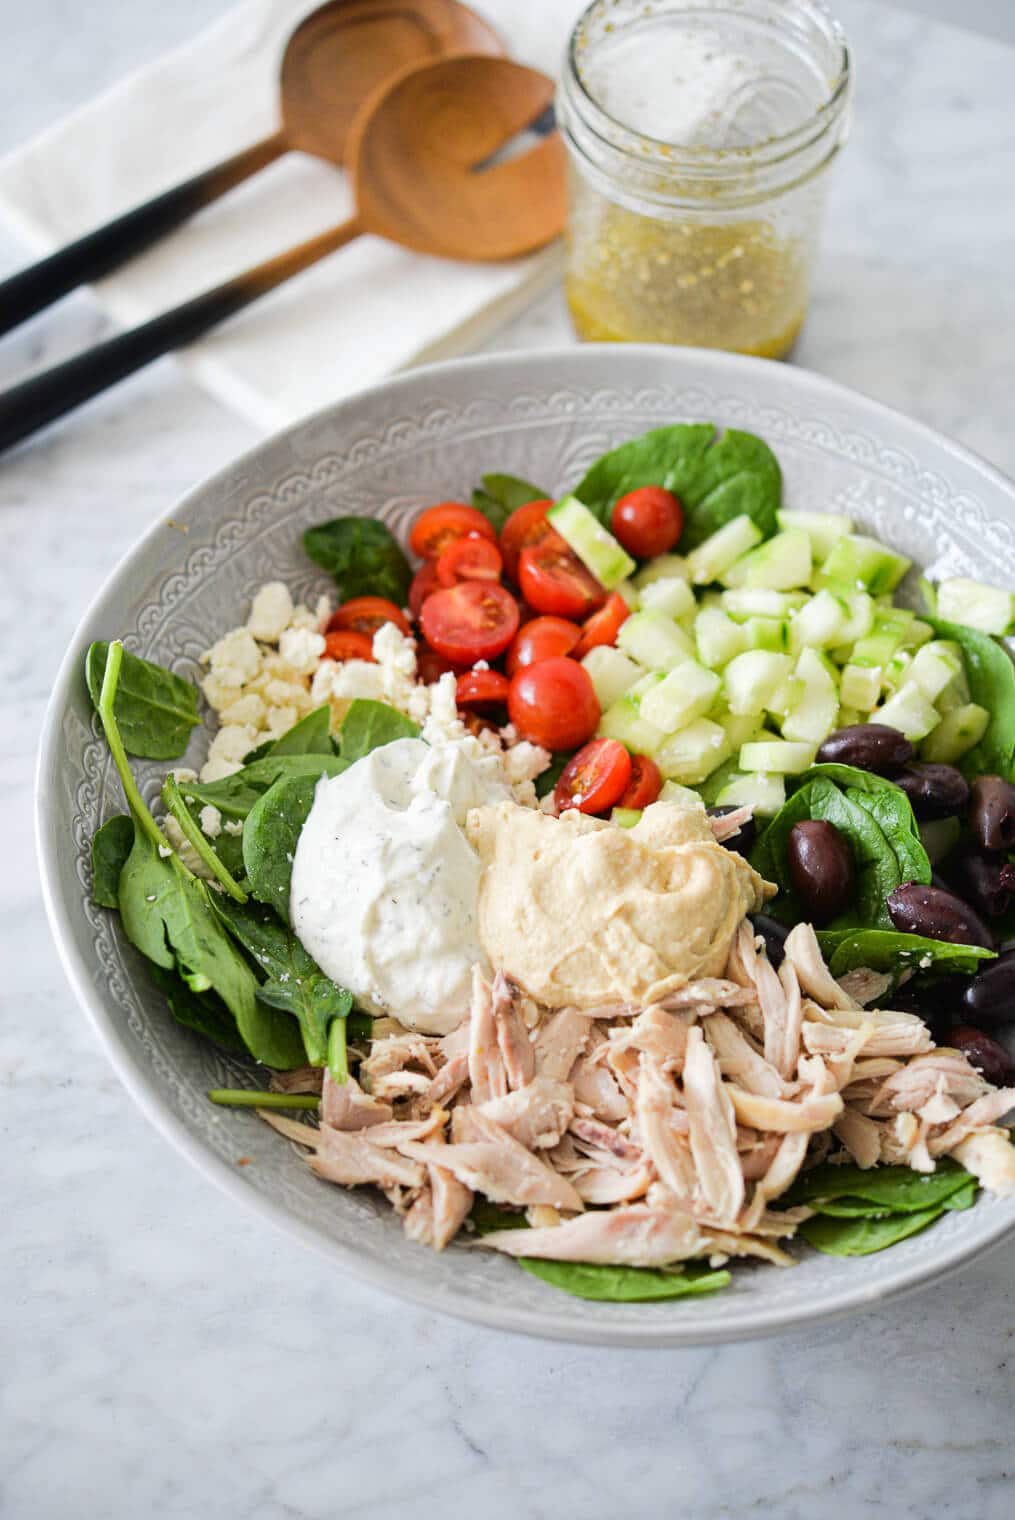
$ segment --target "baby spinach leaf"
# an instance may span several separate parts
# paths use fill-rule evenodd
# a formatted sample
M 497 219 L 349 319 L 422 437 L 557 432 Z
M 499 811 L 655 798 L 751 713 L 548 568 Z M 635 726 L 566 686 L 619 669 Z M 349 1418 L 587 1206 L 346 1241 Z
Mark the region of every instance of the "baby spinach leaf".
M 887 1218 L 893 1211 L 859 1198 L 844 1197 L 839 1199 L 816 1200 L 813 1206 L 819 1214 L 840 1218 Z
M 890 930 L 857 928 L 818 931 L 818 940 L 832 975 L 837 978 L 860 966 L 897 976 L 907 969 L 922 970 L 933 969 L 942 973 L 974 974 L 982 960 L 994 958 L 994 952 L 981 947 L 953 944 Z
M 706 1294 L 728 1286 L 731 1280 L 729 1271 L 702 1269 L 692 1266 L 673 1271 L 659 1269 L 564 1262 L 518 1257 L 519 1266 L 548 1284 L 582 1299 L 612 1302 L 640 1302 Z
M 730 429 L 718 440 L 714 424 L 681 424 L 655 429 L 606 453 L 590 469 L 574 493 L 608 526 L 615 501 L 633 489 L 647 485 L 661 485 L 678 495 L 686 516 L 679 548 L 683 553 L 691 550 L 728 521 L 739 515 L 749 515 L 766 538 L 776 532 L 776 515 L 781 499 L 781 471 L 770 447 L 754 435 Z
M 978 1188 L 977 1180 L 972 1175 L 964 1186 L 948 1196 L 941 1205 L 945 1211 L 963 1211 L 973 1206 L 976 1199 Z
M 493 473 L 481 477 L 481 485 L 472 492 L 472 505 L 485 516 L 499 533 L 512 512 L 531 501 L 549 499 L 549 493 L 525 480 L 507 474 Z
M 941 1207 L 947 1198 L 975 1181 L 965 1169 L 949 1158 L 940 1158 L 933 1173 L 918 1173 L 906 1166 L 882 1166 L 866 1169 L 850 1164 L 843 1165 L 823 1164 L 802 1173 L 780 1200 L 780 1208 L 804 1204 L 814 1206 L 829 1199 L 856 1198 L 895 1213 L 905 1213 Z
M 412 573 L 407 559 L 388 528 L 377 519 L 349 516 L 322 523 L 306 531 L 303 536 L 303 545 L 307 555 L 334 577 L 342 601 L 368 594 L 387 598 L 400 607 L 404 606 Z
M 352 1007 L 352 994 L 329 979 L 314 962 L 295 935 L 282 925 L 271 909 L 251 903 L 241 905 L 224 896 L 216 899 L 215 906 L 218 917 L 258 965 L 267 980 L 257 988 L 258 1003 L 291 1015 L 297 1020 L 303 1036 L 301 1056 L 312 1064 L 324 1065 L 328 1057 L 330 1025 L 336 1020 L 345 1021 Z
M 346 770 L 349 762 L 340 756 L 323 754 L 289 755 L 272 754 L 251 763 L 231 775 L 214 782 L 185 782 L 179 787 L 185 800 L 214 805 L 226 817 L 244 819 L 263 794 L 282 777 L 334 775 Z
M 194 684 L 160 666 L 139 658 L 124 650 L 116 692 L 115 717 L 124 748 L 128 754 L 143 758 L 170 759 L 180 757 L 186 749 L 192 728 L 201 722 L 198 712 L 198 690 Z M 98 709 L 109 649 L 106 641 L 91 644 L 86 657 L 86 681 L 93 705 Z
M 991 713 L 988 728 L 979 743 L 962 757 L 957 764 L 969 780 L 986 773 L 996 773 L 1010 780 L 1015 772 L 1015 666 L 1006 648 L 992 637 L 961 625 L 931 617 L 926 619 L 931 623 L 937 637 L 957 642 L 962 649 L 971 700 Z
M 130 816 L 121 814 L 111 818 L 96 831 L 91 841 L 91 854 L 93 874 L 92 899 L 99 905 L 114 909 L 119 907 L 118 891 L 120 874 L 132 847 L 134 836 L 134 826 Z
M 420 727 L 395 708 L 383 703 L 367 699 L 354 699 L 341 725 L 341 757 L 346 764 L 351 764 L 377 748 L 399 739 L 419 737 Z
M 542 798 L 554 790 L 555 786 L 572 755 L 571 754 L 555 754 L 546 770 L 535 779 L 534 785 L 538 797 Z
M 862 1256 L 879 1252 L 922 1230 L 942 1216 L 943 1207 L 932 1207 L 923 1210 L 902 1214 L 890 1214 L 883 1217 L 835 1218 L 825 1214 L 815 1215 L 800 1226 L 798 1234 L 811 1246 L 824 1253 L 844 1257 Z
M 332 755 L 336 753 L 336 747 L 330 735 L 331 709 L 327 703 L 313 711 L 276 739 L 266 741 L 243 758 L 245 766 L 268 756 L 317 754 Z
M 244 824 L 242 840 L 244 865 L 251 895 L 259 901 L 272 907 L 287 926 L 289 922 L 289 897 L 294 857 L 299 837 L 311 809 L 319 777 L 305 776 L 283 777 L 270 788 L 251 809 Z
M 891 782 L 848 766 L 819 765 L 803 773 L 797 788 L 760 836 L 750 858 L 756 869 L 779 886 L 781 893 L 768 910 L 775 916 L 792 923 L 806 916 L 794 894 L 788 866 L 788 840 L 794 824 L 807 818 L 830 821 L 847 839 L 854 857 L 856 884 L 853 908 L 837 920 L 833 928 L 860 926 L 893 930 L 886 904 L 887 895 L 904 881 L 930 882 L 931 870 L 907 796 Z
M 246 1053 L 246 1048 L 237 1028 L 236 1021 L 219 997 L 211 992 L 196 993 L 177 975 L 154 965 L 149 969 L 152 978 L 165 994 L 169 1010 L 176 1022 L 211 1040 L 226 1050 Z
M 529 1227 L 524 1213 L 515 1212 L 497 1205 L 478 1195 L 474 1200 L 468 1219 L 475 1233 L 481 1236 L 498 1231 Z
M 211 871 L 214 877 L 227 893 L 241 902 L 246 901 L 246 894 L 225 865 L 214 847 L 213 842 L 201 827 L 200 820 L 185 803 L 173 774 L 169 773 L 165 778 L 161 791 L 162 800 L 167 812 L 175 818 L 186 838 L 197 855 Z

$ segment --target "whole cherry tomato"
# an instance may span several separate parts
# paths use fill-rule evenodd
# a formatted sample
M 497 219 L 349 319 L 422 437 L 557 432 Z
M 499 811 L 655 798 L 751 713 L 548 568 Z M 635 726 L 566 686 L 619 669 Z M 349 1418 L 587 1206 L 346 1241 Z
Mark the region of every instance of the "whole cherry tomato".
M 580 639 L 573 652 L 575 658 L 580 659 L 593 647 L 604 645 L 614 645 L 620 628 L 630 614 L 630 609 L 622 596 L 617 592 L 612 592 L 608 598 L 604 606 L 588 618 L 583 625 Z
M 667 552 L 679 541 L 683 528 L 683 510 L 677 497 L 667 489 L 657 486 L 644 486 L 631 491 L 619 499 L 613 509 L 611 520 L 612 531 L 623 547 L 631 554 L 639 558 L 647 558 Z
M 555 786 L 554 799 L 559 813 L 573 807 L 584 813 L 596 814 L 605 812 L 620 802 L 630 779 L 632 767 L 631 757 L 625 747 L 616 740 L 601 737 L 591 740 L 570 758 Z
M 436 560 L 448 544 L 469 534 L 475 534 L 495 543 L 497 535 L 489 521 L 476 509 L 464 503 L 447 502 L 427 508 L 414 523 L 410 533 L 410 546 L 413 552 L 422 558 Z
M 404 636 L 409 636 L 411 631 L 404 614 L 393 602 L 379 596 L 363 596 L 349 600 L 338 608 L 329 621 L 325 632 L 336 632 L 346 629 L 363 633 L 371 637 L 386 622 L 392 622 Z
M 572 653 L 581 638 L 581 630 L 577 625 L 562 618 L 537 615 L 520 628 L 507 652 L 506 667 L 508 676 L 513 676 L 519 668 L 555 656 L 565 656 Z
M 511 594 L 499 584 L 482 581 L 463 581 L 454 587 L 438 590 L 426 599 L 420 611 L 420 626 L 428 645 L 457 665 L 470 665 L 480 659 L 493 659 L 502 653 L 516 633 L 519 622 L 518 606 Z
M 601 709 L 591 679 L 585 669 L 575 661 L 565 657 L 553 657 L 521 668 L 512 679 L 508 696 L 509 719 L 523 738 L 550 750 L 565 751 L 578 748 L 592 736 L 601 716 Z

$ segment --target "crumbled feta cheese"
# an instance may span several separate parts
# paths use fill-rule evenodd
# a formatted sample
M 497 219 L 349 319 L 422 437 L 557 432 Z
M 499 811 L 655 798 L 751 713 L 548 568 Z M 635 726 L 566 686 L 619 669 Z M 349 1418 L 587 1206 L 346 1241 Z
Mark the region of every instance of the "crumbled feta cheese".
M 551 753 L 545 749 L 526 741 L 522 741 L 505 750 L 503 762 L 506 779 L 512 784 L 533 780 L 547 769 L 551 761 Z
M 294 609 L 291 595 L 284 583 L 276 581 L 265 584 L 255 595 L 247 622 L 247 628 L 256 639 L 274 644 L 289 625 Z
M 160 858 L 165 859 L 171 857 L 173 853 L 173 851 L 171 847 L 167 845 L 158 845 L 158 854 Z
M 250 691 L 238 697 L 220 710 L 221 721 L 230 724 L 248 724 L 256 728 L 260 726 L 264 720 L 266 711 L 265 702 L 258 693 Z
M 363 698 L 381 701 L 385 700 L 383 674 L 377 665 L 366 661 L 354 660 L 339 662 L 325 660 L 320 663 L 311 686 L 311 699 L 316 704 L 331 700 L 343 700 L 347 702 L 356 698 Z
M 299 707 L 306 697 L 306 690 L 304 686 L 291 681 L 273 679 L 266 683 L 263 693 L 265 703 L 269 708 L 281 706 Z
M 224 687 L 241 687 L 256 676 L 261 666 L 262 656 L 257 644 L 250 632 L 244 628 L 231 631 L 218 641 L 204 657 L 210 664 L 211 675 Z
M 314 672 L 325 648 L 325 641 L 322 635 L 305 628 L 290 628 L 283 632 L 279 641 L 279 654 L 298 674 L 309 675 Z
M 466 731 L 459 717 L 456 699 L 456 678 L 453 672 L 446 672 L 430 688 L 430 712 L 424 724 L 422 738 L 430 743 L 452 742 L 463 737 Z
M 288 626 L 292 629 L 303 629 L 313 632 L 320 632 L 322 624 L 326 620 L 327 614 L 324 619 L 304 604 L 298 604 L 293 611 Z M 327 604 L 327 597 L 320 600 Z M 322 604 L 319 600 L 318 607 Z
M 182 767 L 177 769 L 172 773 L 178 785 L 182 785 L 185 783 L 192 783 L 198 781 L 198 776 L 196 771 L 187 767 Z
M 514 800 L 521 806 L 534 807 L 538 805 L 539 800 L 534 783 L 531 779 L 526 779 L 513 785 L 512 790 Z
M 218 808 L 208 803 L 200 810 L 199 817 L 200 826 L 204 834 L 211 839 L 217 838 L 222 833 L 222 815 Z
M 243 822 L 239 819 L 227 819 L 224 820 L 223 828 L 226 834 L 235 836 L 242 835 L 243 831 Z
M 201 769 L 200 780 L 205 783 L 221 780 L 233 774 L 241 768 L 241 761 L 231 761 L 219 758 L 210 758 Z
M 332 614 L 332 604 L 331 599 L 327 594 L 322 594 L 315 603 L 314 616 L 318 631 L 323 631 Z
M 483 659 L 480 659 L 473 663 L 471 669 L 476 672 L 487 671 L 490 669 L 489 662 Z
M 267 715 L 267 724 L 268 732 L 271 737 L 279 737 L 293 727 L 299 720 L 299 712 L 295 706 L 278 705 L 270 708 Z
M 184 834 L 177 820 L 171 815 L 167 815 L 162 821 L 163 830 L 180 860 L 192 873 L 208 880 L 214 879 L 214 873 L 199 855 Z
M 231 761 L 242 762 L 244 757 L 257 743 L 257 732 L 250 724 L 227 724 L 220 728 L 212 741 L 209 751 L 209 759 L 219 759 Z

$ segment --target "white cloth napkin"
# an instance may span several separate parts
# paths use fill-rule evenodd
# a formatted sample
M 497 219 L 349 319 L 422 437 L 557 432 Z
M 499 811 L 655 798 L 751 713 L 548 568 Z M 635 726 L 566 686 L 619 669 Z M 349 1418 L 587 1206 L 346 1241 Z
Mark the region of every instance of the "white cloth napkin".
M 481 342 L 551 283 L 559 270 L 559 248 L 498 266 L 458 263 L 413 254 L 373 237 L 363 237 L 278 289 L 179 355 L 194 377 L 233 409 L 272 430 L 407 366 L 455 355 Z M 195 40 L 130 77 L 0 161 L 0 210 L 38 257 L 276 130 L 278 68 L 287 38 L 316 0 L 245 0 Z M 95 286 L 97 297 L 121 323 L 134 324 L 344 219 L 352 209 L 344 173 L 304 155 L 290 153 Z M 512 56 L 555 76 L 579 0 L 481 0 L 477 7 L 498 30 Z

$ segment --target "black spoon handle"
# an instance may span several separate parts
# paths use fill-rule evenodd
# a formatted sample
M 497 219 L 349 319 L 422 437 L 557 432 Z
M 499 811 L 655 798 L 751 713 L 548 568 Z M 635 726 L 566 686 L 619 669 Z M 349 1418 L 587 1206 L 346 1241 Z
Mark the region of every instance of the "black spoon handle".
M 267 139 L 112 220 L 0 283 L 0 335 L 4 334 L 83 283 L 102 277 L 132 256 L 144 250 L 182 222 L 287 151 L 285 140 L 280 134 Z
M 280 284 L 358 236 L 361 228 L 355 217 L 349 220 L 133 329 L 123 333 L 0 394 L 0 451 L 4 450 L 169 351 L 190 342 Z

